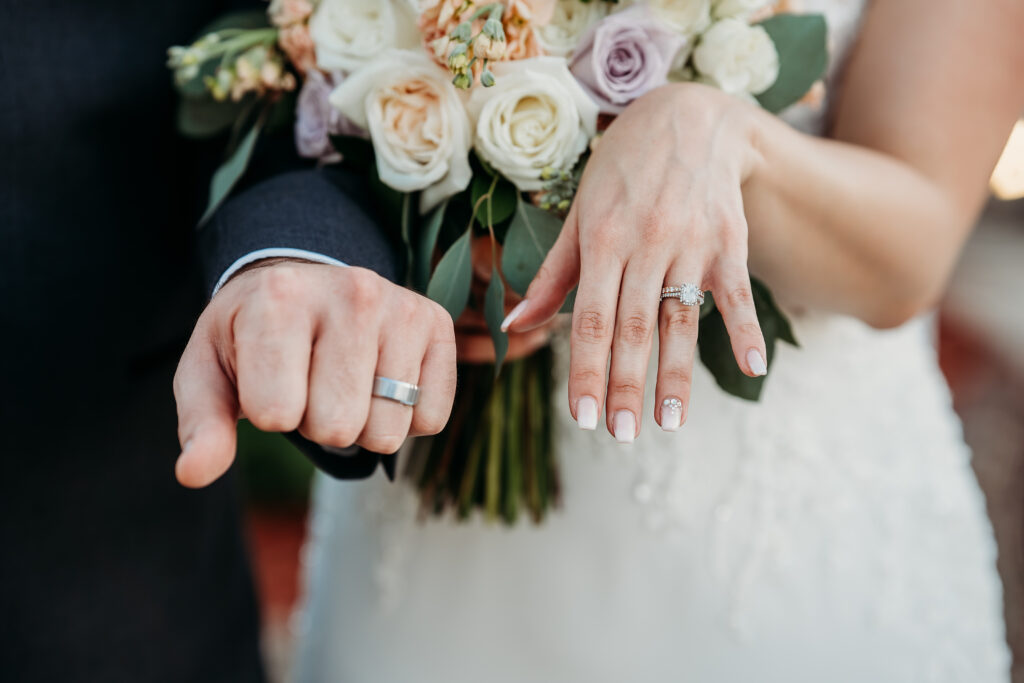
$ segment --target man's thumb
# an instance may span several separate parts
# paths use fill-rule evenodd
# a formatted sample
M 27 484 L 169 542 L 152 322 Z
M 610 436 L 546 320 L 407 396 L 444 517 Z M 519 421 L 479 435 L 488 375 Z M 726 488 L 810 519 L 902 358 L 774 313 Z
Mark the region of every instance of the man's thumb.
M 182 450 L 175 467 L 175 474 L 181 484 L 190 488 L 199 488 L 209 485 L 226 472 L 234 460 L 237 440 L 236 429 L 238 406 L 235 389 L 221 367 L 211 343 L 203 341 L 209 346 L 202 348 L 194 337 L 183 355 L 175 376 L 174 387 L 179 423 L 178 432 Z

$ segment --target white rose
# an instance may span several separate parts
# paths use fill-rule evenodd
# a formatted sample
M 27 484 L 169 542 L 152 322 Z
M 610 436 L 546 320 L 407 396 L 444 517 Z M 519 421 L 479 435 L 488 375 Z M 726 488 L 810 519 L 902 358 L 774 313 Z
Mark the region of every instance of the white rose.
M 750 25 L 739 19 L 724 19 L 717 22 L 703 34 L 693 54 L 693 62 L 699 73 L 710 83 L 729 93 L 756 95 L 765 91 L 775 83 L 779 74 L 779 57 L 773 41 L 763 27 Z
M 743 18 L 747 18 L 768 7 L 775 0 L 714 0 L 712 13 L 715 18 L 731 18 L 736 17 Z
M 421 50 L 389 50 L 382 53 L 367 66 L 354 72 L 331 93 L 329 102 L 353 123 L 368 131 L 373 144 L 379 176 L 383 183 L 401 192 L 423 190 L 419 209 L 425 213 L 442 201 L 466 188 L 473 175 L 468 161 L 471 144 L 471 127 L 461 96 L 451 82 L 451 75 Z
M 416 48 L 419 44 L 420 38 L 415 24 L 416 18 L 407 0 L 321 0 L 310 20 L 309 26 L 310 34 L 316 49 L 317 64 L 320 69 L 326 71 L 352 71 L 366 64 L 387 48 Z
M 499 171 L 522 191 L 534 191 L 543 188 L 541 174 L 544 168 L 566 169 L 572 167 L 595 134 L 598 108 L 572 76 L 564 59 L 552 57 L 538 57 L 498 63 L 492 66 L 497 84 L 489 88 L 474 88 L 468 106 L 475 128 L 475 148 L 482 158 Z
M 608 3 L 592 0 L 586 3 L 579 0 L 557 0 L 551 20 L 545 25 L 536 27 L 535 31 L 538 42 L 545 54 L 561 57 L 569 57 L 576 47 L 580 39 L 587 29 L 608 14 Z
M 635 0 L 632 4 L 647 4 L 658 19 L 664 22 L 671 29 L 688 37 L 692 37 L 704 31 L 711 23 L 711 0 Z

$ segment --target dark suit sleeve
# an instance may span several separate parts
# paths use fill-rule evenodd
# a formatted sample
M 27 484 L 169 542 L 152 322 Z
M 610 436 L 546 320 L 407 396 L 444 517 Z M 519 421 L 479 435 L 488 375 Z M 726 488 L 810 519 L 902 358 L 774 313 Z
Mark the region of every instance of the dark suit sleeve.
M 220 277 L 238 259 L 261 249 L 276 248 L 300 249 L 328 256 L 350 265 L 368 268 L 394 282 L 398 272 L 395 251 L 375 221 L 363 178 L 345 169 L 323 168 L 290 171 L 255 183 L 231 198 L 215 215 L 200 235 L 208 295 Z M 382 456 L 360 449 L 345 455 L 329 452 L 294 432 L 286 437 L 318 467 L 335 478 L 352 479 L 369 477 L 381 463 L 389 477 L 394 477 L 395 455 Z

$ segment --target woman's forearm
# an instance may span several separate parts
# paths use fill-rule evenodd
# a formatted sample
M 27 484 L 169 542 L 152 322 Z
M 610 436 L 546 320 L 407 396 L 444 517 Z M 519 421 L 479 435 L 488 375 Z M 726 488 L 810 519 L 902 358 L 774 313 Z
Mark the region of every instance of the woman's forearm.
M 856 316 L 880 328 L 899 324 L 933 304 L 942 290 L 969 229 L 970 218 L 961 215 L 939 187 L 902 161 L 862 147 L 799 133 L 776 118 L 758 111 L 753 118 L 753 142 L 760 155 L 742 189 L 750 232 L 750 270 L 769 281 L 781 300 L 791 304 L 831 310 Z

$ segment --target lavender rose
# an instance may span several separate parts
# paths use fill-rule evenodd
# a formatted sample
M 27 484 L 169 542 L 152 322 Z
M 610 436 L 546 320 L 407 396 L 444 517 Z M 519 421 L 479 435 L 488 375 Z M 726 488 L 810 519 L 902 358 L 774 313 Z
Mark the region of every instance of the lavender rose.
M 652 14 L 646 5 L 637 5 L 607 17 L 594 25 L 580 41 L 571 64 L 571 71 L 597 102 L 602 113 L 619 114 L 628 103 L 649 91 L 666 83 L 675 55 L 687 45 L 687 38 L 669 29 Z
M 296 147 L 301 156 L 329 162 L 339 160 L 330 140 L 330 135 L 362 135 L 361 130 L 352 124 L 336 109 L 329 104 L 329 95 L 341 80 L 340 75 L 326 75 L 316 70 L 311 70 L 307 75 L 297 101 L 295 128 Z

